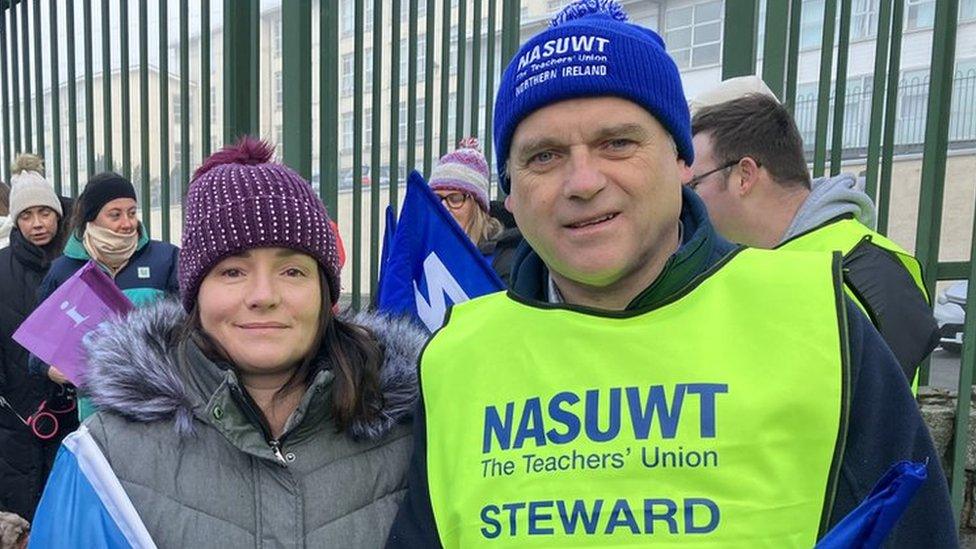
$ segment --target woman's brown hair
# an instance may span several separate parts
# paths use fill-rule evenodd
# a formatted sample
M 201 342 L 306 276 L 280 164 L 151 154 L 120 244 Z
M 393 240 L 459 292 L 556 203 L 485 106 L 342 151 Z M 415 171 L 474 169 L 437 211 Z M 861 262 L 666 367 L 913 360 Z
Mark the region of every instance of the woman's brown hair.
M 384 357 L 384 350 L 375 337 L 368 329 L 342 320 L 333 314 L 330 299 L 329 285 L 321 265 L 318 272 L 321 289 L 321 308 L 313 345 L 284 386 L 277 393 L 283 395 L 300 384 L 306 388 L 322 368 L 332 369 L 334 377 L 332 385 L 332 410 L 337 430 L 344 430 L 355 421 L 369 422 L 379 414 L 384 405 L 379 373 Z M 183 327 L 181 340 L 192 340 L 209 359 L 226 363 L 236 368 L 226 351 L 202 329 L 198 300 L 190 312 Z

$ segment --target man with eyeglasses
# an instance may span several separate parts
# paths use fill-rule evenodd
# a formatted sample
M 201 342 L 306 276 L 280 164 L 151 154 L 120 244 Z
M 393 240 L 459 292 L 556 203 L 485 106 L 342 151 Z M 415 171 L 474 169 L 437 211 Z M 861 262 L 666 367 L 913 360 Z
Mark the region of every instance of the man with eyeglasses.
M 932 442 L 897 364 L 872 326 L 846 302 L 841 288 L 839 254 L 736 249 L 716 235 L 696 194 L 683 186 L 694 158 L 688 109 L 677 68 L 656 32 L 627 21 L 616 1 L 577 0 L 555 15 L 548 28 L 524 42 L 501 77 L 493 129 L 500 183 L 526 242 L 518 252 L 510 289 L 454 306 L 419 358 L 420 394 L 407 494 L 392 528 L 388 547 L 631 547 L 688 545 L 698 547 L 810 547 L 867 496 L 875 482 L 895 463 L 907 459 L 929 461 L 929 476 L 889 540 L 896 547 L 951 547 L 957 542 L 946 485 Z
M 844 257 L 844 281 L 849 295 L 865 311 L 895 355 L 909 383 L 917 383 L 917 367 L 939 342 L 938 326 L 931 309 L 919 262 L 900 246 L 873 230 L 875 211 L 872 201 L 859 187 L 854 175 L 844 174 L 811 182 L 804 156 L 802 139 L 791 115 L 773 96 L 762 93 L 753 93 L 716 104 L 700 106 L 693 117 L 692 128 L 696 158 L 695 175 L 685 184 L 697 192 L 708 208 L 710 218 L 718 232 L 731 241 L 755 247 L 807 251 L 840 251 Z

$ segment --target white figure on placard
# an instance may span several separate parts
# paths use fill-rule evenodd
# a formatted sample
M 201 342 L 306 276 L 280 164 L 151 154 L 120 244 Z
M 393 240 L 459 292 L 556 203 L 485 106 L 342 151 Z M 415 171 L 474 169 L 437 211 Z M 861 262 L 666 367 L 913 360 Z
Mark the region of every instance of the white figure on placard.
M 77 311 L 76 307 L 71 307 L 69 310 L 68 308 L 71 304 L 67 301 L 65 301 L 60 304 L 60 309 L 63 311 L 68 309 L 65 314 L 75 322 L 74 327 L 78 327 L 82 323 L 90 317 L 83 316 Z

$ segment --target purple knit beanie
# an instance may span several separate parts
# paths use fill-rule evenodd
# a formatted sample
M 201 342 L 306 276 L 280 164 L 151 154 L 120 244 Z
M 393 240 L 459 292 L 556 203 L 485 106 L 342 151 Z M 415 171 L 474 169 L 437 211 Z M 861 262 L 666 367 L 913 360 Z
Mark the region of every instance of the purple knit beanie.
M 266 247 L 284 247 L 305 253 L 316 259 L 326 275 L 332 304 L 336 303 L 340 293 L 338 256 L 336 238 L 323 204 L 314 193 L 310 184 L 285 165 L 271 161 L 273 148 L 267 143 L 248 136 L 208 157 L 196 171 L 191 181 L 186 201 L 182 245 L 179 255 L 179 281 L 181 301 L 187 311 L 191 311 L 203 279 L 212 267 L 224 258 L 250 249 Z
M 471 137 L 460 141 L 458 149 L 443 156 L 432 171 L 428 185 L 434 190 L 451 190 L 469 193 L 476 201 L 481 209 L 485 212 L 489 212 L 489 199 L 488 195 L 489 179 L 489 169 L 484 155 L 480 150 L 480 144 L 476 138 Z

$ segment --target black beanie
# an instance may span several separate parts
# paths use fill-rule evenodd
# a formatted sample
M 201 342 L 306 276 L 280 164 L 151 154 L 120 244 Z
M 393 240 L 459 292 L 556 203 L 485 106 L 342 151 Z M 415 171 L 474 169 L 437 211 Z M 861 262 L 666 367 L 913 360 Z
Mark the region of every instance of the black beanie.
M 88 182 L 81 196 L 81 200 L 84 208 L 84 220 L 90 222 L 94 220 L 104 205 L 113 200 L 120 198 L 126 198 L 137 199 L 134 187 L 131 183 L 120 175 L 112 172 L 105 172 L 93 176 Z

